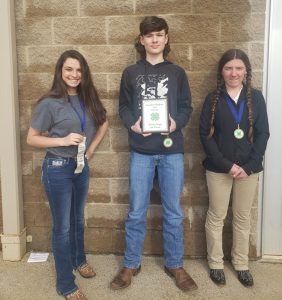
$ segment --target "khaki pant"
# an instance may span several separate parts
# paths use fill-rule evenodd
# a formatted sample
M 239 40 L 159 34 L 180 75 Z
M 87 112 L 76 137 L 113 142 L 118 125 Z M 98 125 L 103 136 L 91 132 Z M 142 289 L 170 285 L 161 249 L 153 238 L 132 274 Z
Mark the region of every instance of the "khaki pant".
M 206 232 L 208 259 L 208 264 L 211 269 L 223 269 L 222 231 L 223 231 L 224 220 L 226 216 L 231 194 L 232 191 L 232 204 L 233 220 L 232 224 L 233 228 L 233 244 L 231 253 L 233 265 L 236 271 L 243 270 L 248 270 L 249 235 L 250 233 L 250 217 L 252 204 L 255 196 L 258 182 L 258 174 L 253 174 L 244 179 L 233 179 L 229 174 L 217 173 L 207 171 L 206 174 L 209 196 L 209 207 L 205 224 Z

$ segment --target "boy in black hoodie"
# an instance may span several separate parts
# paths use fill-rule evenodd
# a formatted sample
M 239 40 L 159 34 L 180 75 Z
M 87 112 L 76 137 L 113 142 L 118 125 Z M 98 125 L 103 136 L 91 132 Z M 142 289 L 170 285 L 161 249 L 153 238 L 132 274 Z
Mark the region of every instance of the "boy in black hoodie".
M 121 81 L 119 103 L 119 114 L 128 132 L 129 143 L 131 148 L 129 173 L 130 197 L 130 207 L 125 226 L 126 236 L 126 246 L 124 260 L 124 266 L 111 283 L 111 289 L 121 289 L 130 285 L 132 277 L 138 274 L 141 269 L 141 259 L 146 231 L 146 220 L 155 171 L 157 169 L 163 212 L 163 228 L 165 271 L 170 276 L 175 278 L 176 284 L 180 289 L 185 291 L 197 289 L 197 285 L 183 268 L 183 214 L 180 204 L 180 198 L 183 187 L 184 177 L 184 165 L 183 161 L 184 143 L 181 129 L 187 124 L 192 111 L 190 90 L 185 72 L 182 68 L 173 64 L 165 59 L 170 51 L 168 32 L 168 26 L 165 20 L 155 16 L 144 18 L 140 25 L 140 33 L 136 40 L 135 47 L 141 56 L 141 60 L 124 70 Z M 166 132 L 157 132 L 153 129 L 145 132 L 142 117 L 142 105 L 144 100 L 158 100 L 162 103 L 167 103 L 168 118 L 168 127 Z M 165 124 L 165 119 L 160 122 Z

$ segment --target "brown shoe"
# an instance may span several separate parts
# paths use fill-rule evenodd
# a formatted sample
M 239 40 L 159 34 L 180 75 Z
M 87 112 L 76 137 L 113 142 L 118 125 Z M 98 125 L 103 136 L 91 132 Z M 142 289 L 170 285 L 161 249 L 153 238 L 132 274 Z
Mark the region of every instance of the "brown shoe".
M 65 299 L 70 300 L 87 300 L 86 296 L 79 290 L 79 289 L 74 292 L 66 296 Z
M 185 270 L 183 267 L 173 269 L 167 268 L 165 265 L 165 272 L 171 277 L 175 278 L 176 286 L 183 291 L 190 291 L 198 289 L 198 287 L 196 283 L 195 282 Z
M 131 284 L 131 280 L 133 276 L 135 276 L 139 273 L 141 269 L 141 265 L 136 269 L 132 269 L 125 267 L 122 268 L 118 273 L 109 286 L 114 290 L 122 289 L 127 287 Z
M 84 264 L 77 269 L 80 275 L 85 278 L 92 278 L 96 276 L 96 274 L 92 267 L 87 263 Z

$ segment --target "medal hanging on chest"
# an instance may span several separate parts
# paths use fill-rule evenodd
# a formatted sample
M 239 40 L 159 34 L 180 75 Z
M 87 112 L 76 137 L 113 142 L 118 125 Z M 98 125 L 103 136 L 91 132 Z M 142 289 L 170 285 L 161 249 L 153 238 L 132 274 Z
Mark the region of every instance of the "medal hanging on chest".
M 238 123 L 238 128 L 234 130 L 234 137 L 237 139 L 242 139 L 244 136 L 244 131 L 241 129 L 240 128 Z
M 237 127 L 234 131 L 234 137 L 237 139 L 242 139 L 244 136 L 244 131 L 240 128 L 240 124 L 243 114 L 245 101 L 244 103 L 243 99 L 240 103 L 239 109 L 238 113 L 232 103 L 232 101 L 229 96 L 230 95 L 225 94 L 225 97 L 231 112 L 236 121 L 237 125 Z

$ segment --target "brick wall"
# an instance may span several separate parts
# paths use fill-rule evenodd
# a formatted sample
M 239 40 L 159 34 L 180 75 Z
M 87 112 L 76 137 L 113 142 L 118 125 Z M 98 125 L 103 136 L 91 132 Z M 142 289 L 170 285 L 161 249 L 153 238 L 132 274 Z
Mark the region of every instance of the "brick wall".
M 117 115 L 119 82 L 122 70 L 137 59 L 133 46 L 133 41 L 138 32 L 138 24 L 145 15 L 159 14 L 167 19 L 170 27 L 170 38 L 172 49 L 169 59 L 186 69 L 192 90 L 194 112 L 188 127 L 184 129 L 186 151 L 185 158 L 185 166 L 186 178 L 182 201 L 185 214 L 185 254 L 191 256 L 202 256 L 206 254 L 204 224 L 208 201 L 207 190 L 201 161 L 203 156 L 198 134 L 198 124 L 199 114 L 205 95 L 215 86 L 215 68 L 220 55 L 230 47 L 240 47 L 248 53 L 251 59 L 254 71 L 254 86 L 262 87 L 265 4 L 265 0 L 239 0 L 235 1 L 221 0 L 122 0 L 118 1 L 78 0 L 15 0 L 20 114 L 25 225 L 28 233 L 34 237 L 28 248 L 36 250 L 50 250 L 51 221 L 48 203 L 40 181 L 43 152 L 27 146 L 25 140 L 35 102 L 50 86 L 53 74 L 54 65 L 58 57 L 65 49 L 75 48 L 85 55 L 92 71 L 94 80 L 108 113 L 110 128 L 104 140 L 91 161 L 91 177 L 89 195 L 85 211 L 86 215 L 86 248 L 87 252 L 122 253 L 124 246 L 124 220 L 127 214 L 128 204 L 128 184 L 127 180 L 128 158 L 127 133 Z M 157 188 L 152 193 L 152 204 L 148 213 L 148 232 L 145 243 L 145 254 L 162 254 L 161 209 Z M 257 206 L 255 202 L 252 212 L 253 218 L 250 248 L 252 257 L 256 257 L 256 232 Z M 229 213 L 224 231 L 225 239 L 225 251 L 229 254 L 231 241 L 231 217 Z

